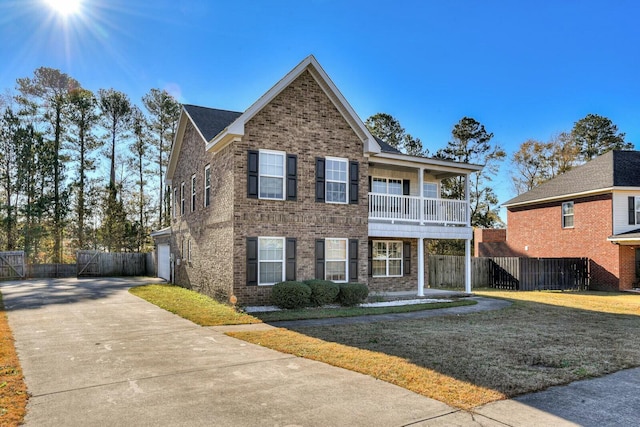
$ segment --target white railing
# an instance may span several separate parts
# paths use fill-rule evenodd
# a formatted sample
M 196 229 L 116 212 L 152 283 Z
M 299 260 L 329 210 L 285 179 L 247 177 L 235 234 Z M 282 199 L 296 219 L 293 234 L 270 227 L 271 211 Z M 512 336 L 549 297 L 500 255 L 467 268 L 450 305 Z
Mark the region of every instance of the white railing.
M 468 202 L 461 200 L 454 200 L 435 198 L 426 198 L 414 196 L 409 196 L 369 193 L 368 197 L 369 215 L 369 220 L 382 220 L 394 222 L 412 222 L 422 224 L 467 225 L 468 212 L 469 206 Z

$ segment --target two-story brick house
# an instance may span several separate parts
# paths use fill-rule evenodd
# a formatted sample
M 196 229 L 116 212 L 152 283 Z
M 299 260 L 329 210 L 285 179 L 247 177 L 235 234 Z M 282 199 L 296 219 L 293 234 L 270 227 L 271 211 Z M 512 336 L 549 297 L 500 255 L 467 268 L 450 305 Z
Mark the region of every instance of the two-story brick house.
M 172 225 L 168 228 L 152 234 L 158 243 L 159 271 L 175 283 L 224 300 L 231 299 L 243 304 L 260 304 L 268 302 L 272 285 L 280 281 L 322 278 L 340 282 L 359 282 L 367 284 L 372 291 L 414 290 L 421 295 L 425 285 L 425 240 L 433 238 L 465 239 L 467 243 L 467 260 L 470 264 L 469 200 L 447 200 L 440 198 L 440 180 L 452 176 L 465 176 L 480 170 L 480 166 L 405 155 L 374 138 L 314 58 L 310 56 L 304 60 L 244 112 L 235 112 L 188 105 L 183 107 L 167 170 L 167 183 L 171 186 Z
M 516 256 L 537 257 L 588 257 L 590 261 L 591 288 L 606 290 L 622 290 L 638 286 L 640 269 L 640 151 L 610 151 L 582 165 L 506 202 L 507 220 L 506 245 L 497 244 L 497 238 L 483 248 L 482 230 L 476 230 L 476 242 L 485 256 L 506 255 L 505 250 Z M 492 250 L 501 252 L 493 254 Z

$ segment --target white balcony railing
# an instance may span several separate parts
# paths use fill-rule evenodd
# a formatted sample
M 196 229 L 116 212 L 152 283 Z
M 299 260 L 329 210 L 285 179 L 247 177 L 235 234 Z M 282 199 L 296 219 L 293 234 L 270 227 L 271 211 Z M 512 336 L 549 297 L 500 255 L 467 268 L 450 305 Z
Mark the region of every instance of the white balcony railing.
M 392 222 L 411 222 L 421 224 L 468 225 L 468 217 L 469 205 L 467 201 L 435 198 L 426 198 L 414 196 L 409 196 L 369 193 L 368 198 L 369 214 L 368 216 L 370 220 L 382 220 Z

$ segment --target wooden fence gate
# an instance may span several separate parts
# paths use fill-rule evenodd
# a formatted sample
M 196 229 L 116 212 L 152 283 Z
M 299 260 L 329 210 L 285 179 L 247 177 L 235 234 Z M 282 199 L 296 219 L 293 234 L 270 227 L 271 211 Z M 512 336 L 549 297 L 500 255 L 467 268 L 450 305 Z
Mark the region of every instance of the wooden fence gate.
M 95 251 L 83 251 L 77 251 L 77 277 L 84 277 L 109 276 L 142 276 L 147 275 L 148 254 L 144 253 L 114 253 Z
M 100 268 L 99 261 L 100 251 L 77 251 L 76 257 L 76 261 L 77 277 L 94 277 L 100 275 Z
M 0 252 L 0 280 L 22 279 L 25 277 L 26 269 L 24 251 L 12 251 L 10 252 Z

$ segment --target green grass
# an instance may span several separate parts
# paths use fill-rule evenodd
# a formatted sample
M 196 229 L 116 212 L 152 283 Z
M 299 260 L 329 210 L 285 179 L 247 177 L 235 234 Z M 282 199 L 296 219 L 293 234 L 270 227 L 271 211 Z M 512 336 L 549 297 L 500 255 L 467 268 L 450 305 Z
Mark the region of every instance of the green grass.
M 178 286 L 163 284 L 154 284 L 131 288 L 129 292 L 162 308 L 202 326 L 213 326 L 246 324 L 261 323 L 261 320 L 247 314 L 237 311 L 234 307 L 220 303 L 209 297 L 196 292 Z
M 476 300 L 462 299 L 451 302 L 428 303 L 397 306 L 375 307 L 350 307 L 328 308 L 308 308 L 302 309 L 252 313 L 252 315 L 260 319 L 264 322 L 271 322 L 297 320 L 361 316 L 400 313 L 405 313 L 419 311 L 472 305 L 477 304 Z

